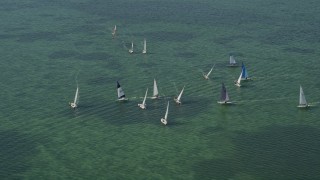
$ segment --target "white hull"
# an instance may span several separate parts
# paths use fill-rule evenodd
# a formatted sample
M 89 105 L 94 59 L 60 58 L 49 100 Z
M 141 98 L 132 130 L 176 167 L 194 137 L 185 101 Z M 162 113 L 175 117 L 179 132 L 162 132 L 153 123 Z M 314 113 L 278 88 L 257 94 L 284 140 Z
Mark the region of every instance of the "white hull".
M 174 101 L 178 104 L 180 105 L 181 103 L 181 101 L 175 98 L 174 97 Z
M 141 52 L 144 54 L 146 54 L 146 51 L 144 50 Z
M 238 64 L 229 64 L 225 66 L 232 67 L 238 67 Z
M 159 96 L 152 96 L 151 99 L 159 99 Z
M 127 98 L 122 98 L 118 99 L 118 101 L 127 101 L 129 99 Z
M 299 105 L 296 107 L 301 108 L 308 108 L 310 106 L 306 104 L 307 105 L 303 104 L 305 105 Z
M 133 52 L 133 50 L 130 49 L 129 52 L 131 55 Z
M 208 80 L 210 78 L 208 76 L 204 75 L 203 74 L 204 79 Z
M 138 106 L 142 109 L 146 109 L 146 104 L 138 104 Z
M 232 102 L 228 101 L 219 101 L 216 103 L 221 104 L 223 105 L 224 104 L 228 105 L 226 104 L 234 104 Z
M 167 120 L 163 118 L 161 118 L 161 123 L 165 125 L 167 125 Z
M 234 84 L 238 87 L 241 87 L 241 84 L 237 83 Z
M 73 103 L 70 103 L 70 107 L 74 109 L 77 108 L 77 104 Z

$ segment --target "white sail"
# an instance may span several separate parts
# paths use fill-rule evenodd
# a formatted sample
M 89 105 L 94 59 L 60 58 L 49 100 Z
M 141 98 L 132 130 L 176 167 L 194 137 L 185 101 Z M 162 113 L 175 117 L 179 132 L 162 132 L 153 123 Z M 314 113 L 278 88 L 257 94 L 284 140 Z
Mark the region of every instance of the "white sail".
M 239 77 L 235 84 L 236 86 L 240 87 L 241 86 L 241 82 L 242 72 L 241 72 Z
M 116 26 L 117 25 L 115 25 L 112 33 L 113 39 L 116 34 Z
M 231 55 L 229 59 L 231 65 L 234 64 L 236 64 L 236 60 L 235 60 L 234 56 Z
M 213 66 L 206 76 L 208 77 L 211 73 L 214 67 L 215 66 Z
M 74 100 L 74 104 L 77 105 L 78 104 L 79 96 L 79 90 L 78 85 L 77 87 Z
M 129 49 L 129 53 L 133 53 L 133 41 L 131 44 L 131 49 Z
M 204 76 L 205 79 L 209 79 L 209 75 L 210 75 L 215 65 L 213 65 L 213 66 L 209 72 L 205 75 Z
M 148 91 L 148 88 L 147 88 L 144 99 L 142 103 L 143 105 L 147 105 L 145 103 Z
M 307 106 L 307 102 L 302 88 L 300 85 L 300 90 L 299 105 L 302 106 Z
M 180 93 L 177 99 L 179 102 L 180 100 L 182 95 L 185 87 L 184 86 Z
M 146 43 L 146 39 L 144 39 L 144 48 L 142 53 L 145 54 L 147 52 Z
M 158 90 L 156 80 L 154 79 L 153 93 L 153 97 L 158 97 Z
M 167 106 L 167 107 L 164 119 L 166 119 L 167 121 L 169 107 L 169 100 Z

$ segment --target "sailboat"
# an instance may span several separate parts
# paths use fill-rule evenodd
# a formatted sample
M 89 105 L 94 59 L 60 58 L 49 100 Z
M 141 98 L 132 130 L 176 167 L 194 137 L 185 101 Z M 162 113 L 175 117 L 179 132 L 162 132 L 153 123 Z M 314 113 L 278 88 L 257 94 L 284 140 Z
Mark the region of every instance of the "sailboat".
M 132 54 L 133 52 L 133 41 L 131 44 L 131 49 L 129 49 L 129 53 Z
M 117 89 L 118 97 L 118 101 L 124 101 L 128 100 L 125 96 L 124 92 L 120 85 L 118 81 L 117 82 Z
M 165 115 L 165 117 L 163 118 L 161 118 L 161 123 L 164 123 L 162 124 L 167 125 L 167 121 L 169 106 L 169 102 L 168 100 L 166 112 Z
M 154 95 L 150 98 L 153 99 L 158 99 L 159 97 L 159 95 L 156 81 L 154 78 L 153 94 Z
M 114 38 L 116 34 L 116 29 L 117 31 L 116 26 L 115 24 L 112 34 L 112 38 Z
M 70 103 L 69 101 L 70 107 L 74 109 L 77 108 L 79 99 L 79 90 L 78 85 L 75 93 L 74 102 L 72 102 Z
M 144 48 L 142 52 L 144 54 L 148 53 L 147 52 L 146 43 L 146 39 L 144 39 Z
M 241 82 L 242 72 L 241 72 L 239 77 L 237 81 L 235 81 L 235 85 L 239 87 L 241 87 Z
M 301 108 L 305 108 L 309 107 L 309 106 L 306 100 L 302 87 L 300 85 L 300 90 L 299 105 L 297 107 Z
M 148 91 L 148 88 L 147 88 L 144 99 L 142 103 L 143 104 L 138 104 L 139 107 L 143 109 L 146 109 L 146 103 L 145 103 Z
M 249 79 L 248 73 L 245 66 L 243 62 L 242 63 L 242 73 L 241 80 L 250 80 L 250 77 Z
M 177 98 L 174 98 L 174 101 L 178 104 L 180 105 L 181 103 L 181 97 L 183 93 L 185 86 L 184 86 L 179 95 Z
M 209 75 L 210 75 L 214 67 L 214 64 L 210 71 L 206 74 L 203 74 L 204 77 L 207 81 L 209 79 Z
M 224 84 L 223 82 L 222 85 L 221 94 L 220 101 L 217 102 L 220 104 L 231 104 L 233 103 L 228 100 L 230 100 L 229 97 L 228 93 Z
M 229 64 L 226 66 L 232 67 L 236 67 L 237 65 L 236 61 L 234 57 L 234 56 L 231 55 L 229 58 Z

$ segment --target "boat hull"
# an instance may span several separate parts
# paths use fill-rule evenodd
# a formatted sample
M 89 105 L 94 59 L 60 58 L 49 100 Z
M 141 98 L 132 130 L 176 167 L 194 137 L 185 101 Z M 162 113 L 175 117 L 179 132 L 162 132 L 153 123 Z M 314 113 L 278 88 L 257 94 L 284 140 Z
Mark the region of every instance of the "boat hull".
M 167 120 L 163 118 L 161 118 L 161 123 L 165 125 L 167 125 Z
M 151 99 L 159 99 L 159 96 L 152 96 Z
M 233 104 L 232 102 L 228 101 L 219 101 L 216 103 L 224 105 L 228 105 Z
M 175 102 L 180 105 L 181 103 L 181 101 L 177 99 L 174 99 Z
M 229 67 L 238 67 L 240 65 L 236 64 L 229 64 L 225 66 Z
M 119 99 L 118 100 L 118 101 L 123 102 L 124 101 L 128 101 L 128 98 L 121 98 Z
M 138 106 L 142 109 L 146 109 L 146 104 L 138 104 Z
M 310 107 L 310 106 L 306 104 L 307 105 L 303 104 L 305 105 L 299 105 L 296 107 L 301 108 L 306 108 Z
M 70 103 L 70 107 L 74 109 L 77 108 L 77 104 L 73 103 Z

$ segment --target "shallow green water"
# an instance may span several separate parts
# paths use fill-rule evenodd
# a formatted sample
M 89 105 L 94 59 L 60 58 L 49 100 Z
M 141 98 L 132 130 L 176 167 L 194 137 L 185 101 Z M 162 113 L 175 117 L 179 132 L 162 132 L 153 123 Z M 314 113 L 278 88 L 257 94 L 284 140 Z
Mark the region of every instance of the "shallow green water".
M 54 1 L 30 0 L 21 2 L 17 0 L 1 0 L 0 5 L 0 19 L 2 24 L 0 32 L 0 84 L 2 90 L 0 94 L 0 179 L 320 179 L 320 145 L 319 116 L 320 86 L 319 77 L 320 19 L 318 1 L 238 1 L 233 0 L 217 1 L 196 1 L 186 0 L 166 1 L 144 0 L 125 1 L 85 0 Z M 240 89 L 232 84 L 239 75 L 240 68 L 226 68 L 231 53 L 238 62 L 244 62 L 254 81 L 244 83 Z M 138 108 L 147 87 L 151 96 L 153 77 L 157 79 L 160 94 L 165 97 L 159 100 L 147 99 L 148 110 L 142 110 Z M 220 96 L 221 81 L 225 83 L 230 97 L 236 104 L 231 106 L 221 106 L 216 103 Z M 297 109 L 299 90 L 299 85 L 303 86 L 307 100 L 315 106 L 307 110 Z M 118 79 L 130 101 L 126 103 L 116 103 L 116 83 Z M 80 88 L 80 104 L 77 110 L 71 110 L 67 103 L 73 99 L 77 80 Z M 159 119 L 164 116 L 168 99 L 170 101 L 169 124 L 163 127 Z M 185 84 L 181 107 L 175 105 L 173 99 Z M 202 79 L 202 72 L 208 72 L 214 63 L 215 67 L 209 81 Z M 143 38 L 147 38 L 148 54 L 142 55 Z M 112 27 L 117 24 L 118 33 L 115 39 L 111 38 Z M 135 45 L 135 54 L 127 53 L 132 40 Z

